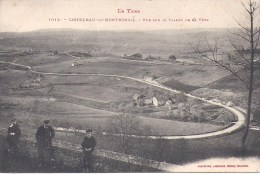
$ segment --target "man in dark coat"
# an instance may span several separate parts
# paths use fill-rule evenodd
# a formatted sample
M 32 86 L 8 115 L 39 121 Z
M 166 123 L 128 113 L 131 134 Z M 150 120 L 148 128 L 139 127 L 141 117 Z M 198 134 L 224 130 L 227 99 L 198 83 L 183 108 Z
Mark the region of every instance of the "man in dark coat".
M 18 147 L 19 139 L 21 135 L 21 132 L 19 124 L 18 124 L 16 119 L 11 119 L 12 123 L 9 127 L 7 131 L 6 141 L 8 146 L 8 151 L 14 154 L 17 154 L 19 150 Z
M 92 130 L 88 129 L 87 131 L 86 129 L 86 136 L 84 138 L 82 143 L 81 144 L 83 151 L 83 163 L 84 171 L 85 173 L 88 169 L 88 172 L 93 172 L 93 157 L 92 152 L 93 152 L 96 145 L 96 141 L 94 137 L 92 135 Z
M 54 139 L 55 134 L 54 129 L 49 125 L 50 121 L 49 120 L 45 120 L 43 125 L 39 127 L 36 133 L 35 137 L 37 141 L 39 157 L 41 164 L 40 162 L 39 167 L 45 162 L 44 155 L 46 153 L 48 153 L 49 157 L 52 160 L 50 161 L 54 161 L 53 151 L 52 142 L 53 137 Z

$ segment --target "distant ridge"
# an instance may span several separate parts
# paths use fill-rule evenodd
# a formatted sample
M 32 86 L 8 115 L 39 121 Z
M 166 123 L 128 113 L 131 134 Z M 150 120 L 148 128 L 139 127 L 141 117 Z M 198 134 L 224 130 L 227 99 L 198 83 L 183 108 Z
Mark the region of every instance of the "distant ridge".
M 42 32 L 49 32 L 66 31 L 72 31 L 77 32 L 75 31 L 82 32 L 116 32 L 114 33 L 121 32 L 119 33 L 126 32 L 137 32 L 146 33 L 150 33 L 167 32 L 165 33 L 172 32 L 182 33 L 191 32 L 222 32 L 227 32 L 227 29 L 225 28 L 201 28 L 177 29 L 168 29 L 150 30 L 88 30 L 84 29 L 68 28 L 45 28 L 47 29 L 42 29 L 29 31 L 21 32 L 0 32 L 1 33 L 25 33 Z M 239 28 L 237 28 L 232 28 L 229 30 L 235 30 Z

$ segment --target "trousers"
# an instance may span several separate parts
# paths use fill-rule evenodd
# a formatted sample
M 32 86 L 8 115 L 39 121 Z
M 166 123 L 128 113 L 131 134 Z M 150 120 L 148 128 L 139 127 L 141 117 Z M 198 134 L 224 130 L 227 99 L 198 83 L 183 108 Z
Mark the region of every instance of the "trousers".
M 93 166 L 93 157 L 92 153 L 88 153 L 84 152 L 83 157 L 83 165 L 84 169 L 88 169 L 89 172 L 93 172 L 94 171 Z
M 54 155 L 54 153 L 53 149 L 52 144 L 51 142 L 46 142 L 48 143 L 38 143 L 38 150 L 40 162 L 43 163 L 46 161 L 46 157 L 47 155 L 49 159 L 53 159 Z

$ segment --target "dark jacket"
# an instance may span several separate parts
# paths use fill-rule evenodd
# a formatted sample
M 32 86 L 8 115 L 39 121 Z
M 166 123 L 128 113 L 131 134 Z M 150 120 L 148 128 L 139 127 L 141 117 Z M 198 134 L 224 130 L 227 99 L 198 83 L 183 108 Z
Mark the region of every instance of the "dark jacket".
M 86 135 L 86 137 L 84 137 L 83 142 L 81 144 L 83 151 L 87 153 L 92 153 L 93 152 L 96 145 L 96 141 L 94 137 L 92 135 L 89 139 Z M 88 148 L 86 149 L 91 148 L 91 150 L 90 151 L 86 151 L 85 149 Z
M 17 143 L 18 143 L 19 138 L 21 134 L 21 132 L 19 124 L 11 124 L 8 129 L 7 132 L 7 136 L 6 138 L 8 142 Z
M 47 144 L 51 142 L 55 135 L 54 129 L 50 126 L 47 126 L 47 128 L 43 127 L 45 126 L 43 125 L 39 127 L 36 133 L 35 137 L 38 143 L 44 143 L 44 144 L 46 143 Z

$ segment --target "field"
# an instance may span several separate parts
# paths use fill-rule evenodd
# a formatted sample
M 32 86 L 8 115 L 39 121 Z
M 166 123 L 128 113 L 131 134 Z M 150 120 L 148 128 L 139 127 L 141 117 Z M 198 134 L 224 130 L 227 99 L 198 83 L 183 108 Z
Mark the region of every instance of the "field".
M 226 104 L 229 100 L 244 108 L 244 91 L 239 89 L 241 85 L 231 77 L 229 73 L 209 62 L 197 60 L 198 56 L 193 59 L 194 52 L 182 41 L 191 37 L 195 43 L 203 33 L 199 31 L 194 33 L 189 31 L 179 34 L 168 34 L 169 38 L 158 32 L 144 34 L 136 32 L 117 33 L 121 38 L 116 37 L 115 33 L 105 32 L 101 34 L 90 32 L 83 33 L 78 30 L 73 36 L 74 44 L 69 44 L 72 36 L 67 32 L 50 32 L 41 31 L 29 33 L 17 33 L 13 35 L 9 33 L 0 33 L 3 38 L 0 45 L 0 61 L 10 62 L 18 64 L 30 66 L 32 70 L 20 69 L 16 66 L 9 66 L 0 62 L 0 110 L 1 128 L 6 128 L 11 118 L 15 117 L 19 120 L 23 132 L 33 135 L 44 119 L 50 119 L 53 126 L 67 128 L 85 129 L 90 128 L 94 130 L 101 143 L 98 147 L 118 151 L 123 150 L 115 147 L 120 143 L 118 138 L 101 135 L 98 133 L 111 130 L 111 121 L 120 115 L 125 114 L 137 118 L 141 129 L 140 134 L 147 135 L 188 135 L 208 133 L 224 129 L 234 123 L 237 118 L 230 112 L 220 107 L 214 107 L 201 101 L 161 89 L 144 82 L 150 79 L 177 90 L 193 94 L 208 99 L 219 99 Z M 161 60 L 131 60 L 119 57 L 124 53 L 130 54 L 137 53 L 161 57 Z M 160 157 L 143 153 L 143 156 L 159 160 L 166 160 L 172 162 L 177 159 L 171 158 L 170 154 Z M 78 143 L 79 139 L 63 133 L 58 133 L 56 139 L 67 139 Z M 192 146 L 197 147 L 201 145 L 198 141 L 189 141 L 185 146 L 195 154 L 195 151 Z M 171 63 L 167 60 L 169 55 L 174 53 L 177 57 L 177 61 Z M 217 144 L 217 139 L 213 139 L 214 144 L 207 140 L 202 141 L 203 146 L 209 143 L 208 150 L 211 145 Z M 147 141 L 142 147 L 149 143 L 155 147 L 162 142 Z M 231 144 L 225 144 L 226 138 L 221 138 L 221 144 L 223 149 Z M 162 103 L 157 106 L 149 101 L 155 98 Z M 225 39 L 221 38 L 226 49 L 230 50 Z M 167 142 L 168 146 L 172 150 L 175 142 Z M 115 140 L 105 148 L 104 144 L 111 139 Z M 213 37 L 215 30 L 207 33 L 209 37 Z M 140 154 L 141 146 L 139 151 L 131 151 L 131 154 Z M 254 103 L 260 100 L 255 95 Z M 258 87 L 255 94 L 260 94 Z M 253 104 L 255 110 L 258 104 Z M 221 30 L 220 35 L 226 34 Z M 125 77 L 135 78 L 136 80 L 130 79 Z M 211 156 L 205 153 L 205 157 Z M 166 105 L 166 101 L 171 103 Z M 199 148 L 201 152 L 203 147 Z M 47 39 L 51 38 L 52 42 Z M 195 155 L 192 160 L 196 159 Z
M 82 127 L 92 125 L 94 130 L 106 123 L 107 119 L 111 116 L 117 115 L 118 113 L 103 110 L 99 110 L 107 103 L 115 101 L 127 97 L 131 98 L 136 91 L 142 87 L 136 83 L 127 86 L 130 90 L 128 92 L 112 89 L 111 84 L 116 85 L 114 86 L 122 85 L 126 86 L 129 82 L 121 80 L 98 78 L 95 81 L 93 77 L 85 79 L 84 85 L 67 84 L 65 78 L 60 79 L 55 77 L 58 83 L 52 87 L 51 92 L 47 89 L 51 87 L 47 87 L 38 89 L 23 89 L 17 90 L 12 94 L 17 97 L 2 96 L 2 104 L 19 106 L 17 113 L 13 111 L 12 114 L 23 120 L 24 118 L 20 114 L 20 110 L 27 112 L 29 108 L 32 113 L 26 113 L 25 116 L 32 114 L 31 121 L 37 118 L 36 121 L 47 117 L 52 118 L 60 122 L 64 122 L 64 119 L 73 126 L 78 124 Z M 148 126 L 152 127 L 153 131 L 154 132 L 161 135 L 168 135 L 173 134 L 177 135 L 194 134 L 216 130 L 222 127 L 211 125 L 210 129 L 207 124 L 203 125 L 192 123 L 179 123 L 175 121 L 171 121 L 149 118 L 143 117 L 142 120 Z M 111 86 L 107 85 L 107 88 L 89 86 L 89 82 L 97 83 L 99 80 L 107 84 L 109 81 Z M 187 129 L 180 130 L 179 128 L 183 124 L 187 124 Z M 60 94 L 66 95 L 66 100 L 63 99 Z M 3 108 L 2 113 L 7 112 L 7 108 Z M 16 87 L 19 83 L 19 81 L 14 81 L 18 84 L 12 84 Z M 11 84 L 6 84 L 6 88 L 10 87 Z M 8 78 L 1 75 L 1 79 Z M 19 75 L 25 75 L 22 71 Z M 59 83 L 58 79 L 65 84 Z M 50 79 L 46 78 L 45 80 L 53 81 Z M 119 80 L 120 83 L 113 84 Z M 144 113 L 143 115 L 151 114 L 149 113 Z M 148 88 L 145 85 L 143 89 Z M 91 109 L 91 108 L 100 108 L 98 109 Z M 190 128 L 194 126 L 194 130 Z M 9 80 L 12 77 L 8 76 Z M 22 78 L 21 84 L 24 80 Z M 158 109 L 154 111 L 157 112 Z M 103 81 L 107 80 L 107 82 Z
M 142 120 L 145 126 L 149 126 L 154 134 L 163 135 L 177 135 L 196 134 L 205 132 L 209 132 L 224 128 L 219 125 L 211 125 L 196 123 L 189 123 L 160 119 L 165 117 L 168 113 L 167 108 L 159 108 L 147 107 L 148 112 L 144 112 L 142 108 L 134 107 L 130 106 L 134 94 L 139 93 L 146 93 L 152 89 L 149 85 L 134 81 L 122 78 L 95 76 L 58 76 L 38 75 L 34 73 L 25 73 L 22 71 L 12 70 L 10 69 L 2 72 L 1 77 L 2 82 L 8 82 L 1 86 L 2 90 L 12 93 L 8 99 L 3 101 L 4 103 L 24 106 L 21 109 L 29 113 L 24 115 L 34 115 L 30 119 L 38 121 L 48 117 L 58 122 L 67 122 L 68 126 L 75 126 L 86 127 L 90 126 L 94 129 L 101 127 L 104 131 L 106 128 L 106 123 L 109 117 L 117 115 L 127 108 L 133 111 L 129 112 L 138 115 Z M 43 63 L 35 60 L 42 60 L 41 56 L 34 56 L 33 64 L 29 64 L 30 57 L 15 57 L 11 62 L 20 63 L 32 66 L 33 69 L 43 72 L 72 73 L 82 73 L 87 74 L 92 73 L 114 75 L 123 75 L 131 77 L 143 78 L 149 74 L 153 74 L 159 77 L 165 74 L 171 74 L 171 77 L 176 74 L 188 73 L 188 71 L 182 71 L 193 67 L 190 65 L 183 65 L 183 68 L 176 65 L 156 65 L 143 63 L 115 61 L 117 59 L 110 59 L 101 60 L 85 64 L 75 67 L 71 67 L 71 63 L 74 59 L 69 60 L 68 55 L 62 54 L 47 57 L 53 61 Z M 122 109 L 122 103 L 126 103 L 122 111 L 118 108 L 120 104 Z M 52 98 L 56 101 L 44 101 L 44 99 Z M 21 96 L 25 96 L 22 99 L 27 101 L 19 102 Z M 179 129 L 183 125 L 188 128 Z M 185 87 L 184 83 L 179 87 Z M 19 116 L 14 112 L 11 114 Z M 28 112 L 29 108 L 32 113 Z M 6 77 L 7 71 L 9 72 Z M 39 53 L 41 55 L 45 53 Z M 11 97 L 12 95 L 17 97 Z M 175 68 L 170 67 L 175 66 Z

